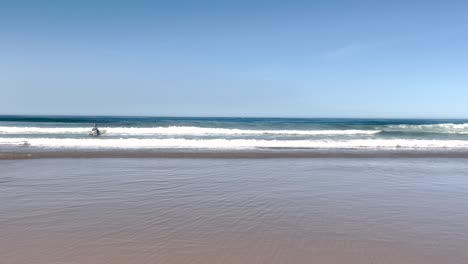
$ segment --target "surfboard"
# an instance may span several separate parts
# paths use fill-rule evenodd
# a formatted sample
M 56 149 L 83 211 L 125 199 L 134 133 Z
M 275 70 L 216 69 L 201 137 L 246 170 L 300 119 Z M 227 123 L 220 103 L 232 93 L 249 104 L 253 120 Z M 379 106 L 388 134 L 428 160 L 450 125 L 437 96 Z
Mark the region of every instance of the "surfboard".
M 105 129 L 101 129 L 99 130 L 100 134 L 98 136 L 96 131 L 93 131 L 89 132 L 90 137 L 91 136 L 95 136 L 94 137 L 100 136 L 106 133 L 106 130 Z

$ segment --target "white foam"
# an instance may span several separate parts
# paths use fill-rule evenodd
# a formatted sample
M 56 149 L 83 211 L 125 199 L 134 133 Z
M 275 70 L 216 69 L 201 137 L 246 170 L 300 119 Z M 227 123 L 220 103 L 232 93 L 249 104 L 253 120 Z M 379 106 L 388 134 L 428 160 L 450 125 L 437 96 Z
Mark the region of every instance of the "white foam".
M 379 133 L 381 131 L 375 130 L 263 130 L 241 129 L 213 128 L 179 126 L 178 126 L 173 126 L 169 127 L 152 127 L 148 128 L 122 127 L 103 127 L 101 128 L 107 130 L 107 134 L 124 135 L 132 135 L 136 136 L 141 135 L 216 135 L 265 135 L 269 134 L 278 135 L 367 135 Z M 90 131 L 90 127 L 14 127 L 2 126 L 0 129 L 0 134 L 86 134 Z
M 0 138 L 0 145 L 20 145 L 27 141 L 32 147 L 85 149 L 86 148 L 109 149 L 149 149 L 172 148 L 221 149 L 244 149 L 267 148 L 306 148 L 329 149 L 431 149 L 468 149 L 468 141 L 458 140 L 418 140 L 396 139 L 362 140 L 271 140 L 237 139 L 232 140 L 220 139 L 208 139 L 204 140 L 188 139 L 138 139 L 134 138 L 128 139 L 74 139 L 52 138 Z
M 91 130 L 91 128 L 77 127 L 22 127 L 4 126 L 0 126 L 0 134 L 85 134 Z
M 391 131 L 393 130 L 407 132 L 426 132 L 449 133 L 454 133 L 467 134 L 468 132 L 468 123 L 461 124 L 447 123 L 442 123 L 440 124 L 432 124 L 410 125 L 392 125 L 388 126 L 389 130 Z

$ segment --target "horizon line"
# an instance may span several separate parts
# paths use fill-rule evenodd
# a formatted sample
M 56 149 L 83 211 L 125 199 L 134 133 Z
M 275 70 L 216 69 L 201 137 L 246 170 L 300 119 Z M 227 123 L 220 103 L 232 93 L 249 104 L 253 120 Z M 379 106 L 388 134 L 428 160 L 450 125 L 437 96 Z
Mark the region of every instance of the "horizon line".
M 197 115 L 189 116 L 191 115 L 118 115 L 100 114 L 96 115 L 82 114 L 67 114 L 63 115 L 57 114 L 0 114 L 0 117 L 65 117 L 108 117 L 138 118 L 242 118 L 259 119 L 263 118 L 278 119 L 398 119 L 405 120 L 409 119 L 432 120 L 468 120 L 468 117 L 401 117 L 338 117 L 296 116 L 219 116 Z

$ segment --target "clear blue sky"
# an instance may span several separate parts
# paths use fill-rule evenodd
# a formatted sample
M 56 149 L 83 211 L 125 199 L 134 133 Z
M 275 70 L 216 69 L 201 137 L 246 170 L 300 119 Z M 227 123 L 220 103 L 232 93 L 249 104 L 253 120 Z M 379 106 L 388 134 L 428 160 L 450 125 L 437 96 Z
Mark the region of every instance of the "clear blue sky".
M 407 117 L 468 118 L 468 3 L 463 1 L 259 1 L 78 1 L 0 1 L 0 114 L 51 114 L 193 116 L 276 116 L 321 117 Z

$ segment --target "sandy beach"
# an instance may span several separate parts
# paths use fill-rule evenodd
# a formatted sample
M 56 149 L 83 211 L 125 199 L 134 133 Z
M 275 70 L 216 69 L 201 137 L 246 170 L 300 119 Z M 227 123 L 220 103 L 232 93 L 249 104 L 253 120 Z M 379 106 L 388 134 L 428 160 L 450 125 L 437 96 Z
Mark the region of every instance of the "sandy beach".
M 416 264 L 463 263 L 468 259 L 467 211 L 468 185 L 466 178 L 467 165 L 464 159 L 423 158 L 419 159 L 354 159 L 317 158 L 313 159 L 196 159 L 188 158 L 182 159 L 128 159 L 124 158 L 0 160 L 0 255 L 4 264 L 101 263 L 315 263 L 331 264 L 410 263 Z

